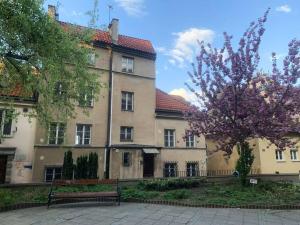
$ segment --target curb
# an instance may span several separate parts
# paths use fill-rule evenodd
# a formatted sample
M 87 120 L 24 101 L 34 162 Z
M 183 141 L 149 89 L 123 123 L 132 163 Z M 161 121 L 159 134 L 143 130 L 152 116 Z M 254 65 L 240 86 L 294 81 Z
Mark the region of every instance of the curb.
M 181 206 L 186 207 L 207 208 L 230 208 L 251 209 L 264 209 L 283 210 L 298 210 L 300 209 L 300 205 L 250 205 L 232 206 L 226 205 L 210 204 L 188 203 L 172 201 L 162 200 L 149 200 L 133 199 L 129 199 L 127 200 L 123 200 L 120 202 L 137 203 L 155 204 L 160 205 Z M 17 204 L 9 206 L 0 207 L 0 213 L 14 210 L 21 209 L 37 207 L 45 206 L 48 204 L 44 203 L 19 203 L 21 204 Z
M 7 206 L 0 207 L 0 213 L 3 212 L 14 210 L 21 209 L 30 208 L 35 207 L 46 206 L 46 203 L 22 203 L 18 204 Z
M 233 206 L 227 205 L 209 204 L 189 203 L 180 202 L 163 200 L 149 200 L 131 199 L 127 199 L 129 200 L 124 200 L 121 202 L 140 203 L 154 204 L 163 205 L 180 206 L 189 207 L 208 208 L 232 208 L 251 209 L 265 209 L 284 210 L 295 210 L 300 209 L 300 205 L 251 205 L 241 205 Z

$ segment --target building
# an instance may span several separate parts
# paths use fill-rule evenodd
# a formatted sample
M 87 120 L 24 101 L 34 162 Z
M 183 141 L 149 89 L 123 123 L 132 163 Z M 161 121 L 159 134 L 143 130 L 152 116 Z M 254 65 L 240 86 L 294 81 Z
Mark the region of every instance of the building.
M 108 88 L 101 88 L 100 97 L 97 101 L 90 99 L 89 117 L 83 113 L 79 104 L 76 109 L 77 117 L 64 124 L 53 120 L 48 131 L 38 125 L 36 130 L 35 145 L 35 158 L 33 166 L 33 182 L 49 181 L 61 177 L 64 152 L 71 149 L 75 161 L 79 155 L 86 155 L 90 152 L 97 152 L 99 159 L 99 165 L 98 174 L 99 178 L 118 178 L 122 179 L 150 177 L 175 176 L 181 171 L 190 176 L 196 175 L 197 171 L 206 169 L 206 147 L 204 137 L 189 137 L 188 142 L 184 142 L 183 137 L 188 124 L 183 117 L 183 111 L 188 107 L 188 103 L 178 96 L 171 96 L 157 89 L 155 85 L 155 64 L 156 54 L 150 41 L 126 36 L 119 34 L 119 23 L 118 19 L 112 19 L 108 32 L 97 30 L 94 41 L 94 48 L 96 57 L 92 57 L 94 61 L 90 68 L 99 74 L 101 81 L 108 84 Z M 68 23 L 60 22 L 62 26 L 68 26 Z M 52 6 L 52 15 L 56 15 Z
M 299 134 L 290 134 L 289 137 L 298 143 L 294 147 L 288 148 L 284 151 L 276 150 L 276 146 L 265 139 L 261 139 L 257 138 L 250 141 L 250 147 L 252 147 L 255 158 L 252 167 L 252 173 L 261 174 L 298 174 L 300 171 L 300 162 L 299 149 L 300 145 L 299 140 Z M 236 162 L 239 156 L 235 148 L 230 158 L 223 156 L 224 152 L 214 152 L 215 147 L 213 141 L 207 139 L 207 148 L 208 156 L 207 167 L 209 171 L 214 171 L 221 175 L 222 173 L 228 175 L 232 173 L 235 169 Z
M 22 95 L 20 88 L 17 88 L 8 95 L 1 94 L 0 113 L 0 184 L 5 183 L 24 183 L 31 182 L 32 178 L 32 167 L 34 155 L 34 139 L 36 127 L 36 119 L 32 117 L 29 121 L 29 116 L 33 109 L 36 98 L 32 96 L 26 97 L 19 97 L 24 95 Z M 13 103 L 11 106 L 11 99 Z

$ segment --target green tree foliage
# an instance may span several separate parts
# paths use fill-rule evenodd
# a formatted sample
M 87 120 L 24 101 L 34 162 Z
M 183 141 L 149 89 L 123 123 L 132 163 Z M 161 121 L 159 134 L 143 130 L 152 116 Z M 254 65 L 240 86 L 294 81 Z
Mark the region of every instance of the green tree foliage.
M 88 162 L 88 178 L 93 179 L 94 179 L 98 178 L 97 174 L 98 170 L 98 154 L 96 153 L 91 152 L 89 155 Z
M 62 27 L 60 23 L 49 17 L 43 9 L 43 0 L 0 0 L 0 93 L 10 93 L 17 86 L 22 87 L 23 96 L 29 96 L 34 93 L 38 93 L 39 99 L 34 112 L 31 116 L 35 116 L 45 125 L 54 120 L 64 121 L 71 117 L 75 116 L 74 108 L 80 98 L 80 90 L 92 90 L 93 97 L 97 99 L 97 94 L 101 86 L 99 79 L 99 75 L 88 69 L 89 61 L 89 55 L 93 49 L 88 47 L 91 43 L 93 32 L 89 29 L 85 29 L 70 25 Z M 0 101 L 4 100 L 2 95 L 0 95 Z
M 76 167 L 75 173 L 76 179 L 87 179 L 88 177 L 88 157 L 86 156 L 81 156 L 77 158 L 76 162 L 76 166 L 75 169 Z
M 68 150 L 70 151 L 65 152 L 64 154 L 63 171 L 63 178 L 66 179 L 73 179 L 73 173 L 74 167 L 73 162 L 72 151 Z
M 239 143 L 237 144 L 237 148 L 239 156 L 239 159 L 237 160 L 236 169 L 239 173 L 239 177 L 242 185 L 245 186 L 246 186 L 247 182 L 247 176 L 250 172 L 251 168 L 252 165 L 254 160 L 254 156 L 248 142 L 242 142 L 244 143 Z

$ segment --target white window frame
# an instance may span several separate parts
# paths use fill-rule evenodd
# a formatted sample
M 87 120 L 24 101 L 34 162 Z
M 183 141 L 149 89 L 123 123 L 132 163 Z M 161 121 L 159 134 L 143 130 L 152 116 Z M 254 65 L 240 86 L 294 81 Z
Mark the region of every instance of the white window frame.
M 75 140 L 75 144 L 78 145 L 91 145 L 92 133 L 92 125 L 90 124 L 76 124 L 76 129 Z M 83 126 L 82 135 L 83 133 L 82 138 L 82 143 L 79 143 L 79 139 L 77 134 L 78 130 L 78 126 L 80 125 Z M 90 136 L 88 140 L 89 140 L 89 143 L 87 144 L 84 143 L 84 141 L 86 138 L 85 136 L 87 132 L 87 129 L 85 128 L 89 127 Z
M 189 148 L 194 148 L 195 146 L 195 135 L 188 135 L 186 138 L 186 147 Z
M 164 165 L 164 177 L 177 177 L 178 176 L 177 172 L 178 174 L 178 166 L 177 162 L 165 162 Z M 174 176 L 172 176 L 172 172 L 174 172 Z M 171 165 L 175 167 L 173 168 L 171 168 Z M 167 172 L 165 171 L 168 171 L 168 176 L 167 176 Z M 167 166 L 168 164 L 168 168 Z
M 290 149 L 290 155 L 291 161 L 298 161 L 298 150 L 296 149 Z M 294 154 L 292 154 L 293 151 Z
M 134 109 L 134 92 L 132 92 L 122 91 L 121 94 L 121 110 L 124 111 L 133 111 Z M 123 109 L 123 95 L 125 95 L 125 109 Z M 129 100 L 129 96 L 131 96 L 131 100 L 132 104 L 131 103 L 131 108 L 129 108 L 129 103 L 128 105 Z
M 64 142 L 65 134 L 66 125 L 63 123 L 57 122 L 53 122 L 51 123 L 50 123 L 48 131 L 48 144 L 51 145 L 61 145 L 58 143 L 59 135 L 59 129 L 62 124 L 64 127 L 63 138 L 63 142 L 61 144 L 65 143 Z M 55 133 L 55 142 L 54 144 L 50 144 L 50 140 L 51 128 L 51 124 L 56 124 Z
M 122 72 L 130 73 L 134 73 L 134 58 L 125 56 L 122 56 Z M 133 68 L 129 68 L 130 63 L 129 65 L 129 61 L 132 61 L 132 67 Z M 131 69 L 131 71 L 129 70 Z
M 95 65 L 96 61 L 96 54 L 93 50 L 92 52 L 88 53 L 88 64 L 91 65 Z
M 122 157 L 122 163 L 123 167 L 130 167 L 131 165 L 132 157 L 131 156 L 131 152 L 123 152 Z M 128 163 L 124 163 L 125 161 L 124 162 L 125 156 L 126 153 L 128 156 Z
M 275 154 L 276 161 L 284 161 L 284 155 L 283 151 L 277 150 L 276 149 Z
M 175 138 L 176 130 L 174 129 L 164 129 L 164 146 L 170 148 L 175 147 L 176 145 L 175 140 L 176 142 L 176 136 Z M 171 145 L 171 132 L 173 132 L 173 145 Z M 166 143 L 166 138 L 167 136 L 167 146 Z M 166 136 L 166 131 L 167 131 L 167 135 Z
M 133 136 L 134 128 L 132 127 L 125 126 L 121 126 L 120 129 L 120 141 L 123 142 L 132 142 L 133 140 Z M 125 139 L 123 139 L 121 138 L 122 130 L 123 128 L 124 130 Z M 128 134 L 129 134 L 128 130 L 132 131 L 130 132 L 131 134 L 131 139 L 128 139 Z
M 187 162 L 186 166 L 187 174 L 188 177 L 192 177 L 196 176 L 197 176 L 197 172 L 199 171 L 199 164 L 196 162 Z M 193 170 L 195 174 L 194 176 L 193 175 Z M 194 165 L 194 169 L 193 167 Z M 188 173 L 189 171 L 189 175 Z
M 92 104 L 86 105 L 81 105 L 79 101 L 78 105 L 81 107 L 93 107 L 94 105 L 93 91 L 92 91 L 91 95 L 91 99 L 90 103 Z M 87 102 L 88 98 L 88 93 L 85 92 L 83 95 L 84 101 Z
M 0 112 L 2 113 L 1 119 L 2 117 L 2 121 L 0 121 L 0 134 L 4 137 L 13 137 L 13 128 L 14 122 L 12 118 L 10 120 L 10 134 L 5 134 L 3 133 L 4 131 L 5 122 L 8 122 L 4 120 L 6 120 L 6 114 L 8 110 L 6 109 L 0 108 Z

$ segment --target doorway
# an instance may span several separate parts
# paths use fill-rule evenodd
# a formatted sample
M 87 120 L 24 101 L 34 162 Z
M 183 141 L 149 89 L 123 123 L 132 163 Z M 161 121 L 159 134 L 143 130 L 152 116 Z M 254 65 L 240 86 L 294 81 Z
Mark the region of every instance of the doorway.
M 0 184 L 1 184 L 5 183 L 6 171 L 7 160 L 7 156 L 5 155 L 0 155 Z
M 154 154 L 145 154 L 144 152 L 143 159 L 143 177 L 154 177 Z

